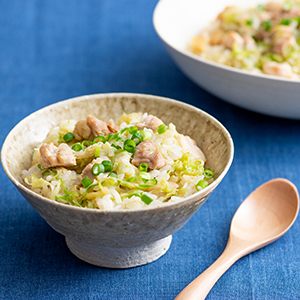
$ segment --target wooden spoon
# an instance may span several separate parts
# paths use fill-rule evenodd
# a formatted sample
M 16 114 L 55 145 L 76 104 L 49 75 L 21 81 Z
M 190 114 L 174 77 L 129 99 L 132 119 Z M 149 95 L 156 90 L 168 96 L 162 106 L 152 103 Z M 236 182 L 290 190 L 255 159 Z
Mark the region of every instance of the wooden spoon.
M 207 269 L 186 287 L 174 300 L 199 300 L 205 298 L 215 283 L 228 268 L 240 258 L 249 253 L 275 241 L 288 231 L 294 222 L 297 216 L 299 208 L 299 197 L 297 189 L 294 184 L 285 179 L 278 178 L 267 182 L 259 187 L 248 196 L 240 206 L 236 212 L 232 220 L 228 242 L 224 251 L 218 259 Z

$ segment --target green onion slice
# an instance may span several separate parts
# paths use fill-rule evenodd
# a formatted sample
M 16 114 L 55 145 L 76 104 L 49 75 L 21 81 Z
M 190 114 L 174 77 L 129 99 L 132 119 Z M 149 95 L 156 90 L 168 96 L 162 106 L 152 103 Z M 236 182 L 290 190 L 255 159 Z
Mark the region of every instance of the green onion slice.
M 117 178 L 117 174 L 112 172 L 108 174 L 108 177 L 112 177 Z
M 250 26 L 253 25 L 253 19 L 249 19 L 246 21 L 246 25 Z
M 104 173 L 105 169 L 105 167 L 101 164 L 95 163 L 92 167 L 92 171 L 93 175 L 97 176 L 98 175 L 101 173 Z
M 147 172 L 148 170 L 148 165 L 145 163 L 141 163 L 139 167 L 139 171 L 142 172 Z
M 129 139 L 125 140 L 123 148 L 126 151 L 132 153 L 134 153 L 136 148 L 136 144 L 133 140 Z
M 85 187 L 83 188 L 88 188 L 92 183 L 91 179 L 88 177 L 84 177 L 86 178 L 83 178 L 81 182 L 83 183 L 81 184 Z
M 158 126 L 157 130 L 158 134 L 164 134 L 162 133 L 166 132 L 167 129 L 165 124 L 162 124 Z
M 266 21 L 264 21 L 263 24 L 266 31 L 270 31 L 272 27 L 272 21 L 268 20 Z
M 130 126 L 128 130 L 129 132 L 129 133 L 133 135 L 134 134 L 138 131 L 138 128 L 135 126 L 131 126 L 131 128 Z
M 108 160 L 104 160 L 103 162 L 102 160 L 102 165 L 104 166 L 105 170 L 105 172 L 111 172 L 113 170 L 113 166 L 112 162 Z
M 72 142 L 70 141 L 74 140 L 75 136 L 70 132 L 66 133 L 63 137 L 64 141 L 67 143 Z
M 93 143 L 96 143 L 100 141 L 103 143 L 107 142 L 106 141 L 105 137 L 103 136 L 99 136 L 101 135 L 97 136 L 94 138 Z
M 282 19 L 280 23 L 282 25 L 283 25 L 287 26 L 291 24 L 292 20 L 290 19 Z
M 213 177 L 214 175 L 214 173 L 209 169 L 205 169 L 204 172 L 204 177 L 207 179 L 209 179 Z
M 77 152 L 83 150 L 83 148 L 81 144 L 79 143 L 74 144 L 71 148 L 73 148 L 71 149 Z
M 83 140 L 81 144 L 82 146 L 83 147 L 88 147 L 94 143 L 92 141 L 84 140 L 84 142 Z
M 119 146 L 119 145 L 112 144 L 110 145 L 118 150 L 122 148 Z
M 137 145 L 143 141 L 143 137 L 141 133 L 137 132 L 135 132 L 132 136 L 131 138 L 136 144 Z
M 200 180 L 196 185 L 195 187 L 197 191 L 198 191 L 205 188 L 207 185 L 208 187 L 208 182 L 204 180 Z
M 141 200 L 147 205 L 148 205 L 154 200 L 148 196 L 144 194 L 141 196 Z

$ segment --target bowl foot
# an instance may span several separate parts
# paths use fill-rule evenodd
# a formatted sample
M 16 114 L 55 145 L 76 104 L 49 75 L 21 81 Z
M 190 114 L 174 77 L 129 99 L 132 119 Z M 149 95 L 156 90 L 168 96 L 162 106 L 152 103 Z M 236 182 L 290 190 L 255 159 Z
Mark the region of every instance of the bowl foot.
M 134 267 L 146 264 L 154 261 L 166 253 L 170 246 L 172 238 L 172 235 L 171 235 L 150 244 L 137 247 L 127 248 L 118 248 L 102 246 L 95 245 L 89 244 L 72 239 L 66 237 L 66 242 L 68 247 L 73 254 L 82 260 L 86 262 L 97 266 L 109 268 L 117 268 L 122 269 Z

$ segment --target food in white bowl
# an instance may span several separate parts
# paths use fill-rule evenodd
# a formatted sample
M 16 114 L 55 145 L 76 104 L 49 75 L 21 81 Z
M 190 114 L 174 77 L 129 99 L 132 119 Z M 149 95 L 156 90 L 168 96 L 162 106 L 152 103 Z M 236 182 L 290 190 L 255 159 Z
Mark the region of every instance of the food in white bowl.
M 300 1 L 296 0 L 287 0 L 283 2 L 270 2 L 247 8 L 239 6 L 231 6 L 227 7 L 199 34 L 193 38 L 188 48 L 193 53 L 203 58 L 229 66 L 252 72 L 261 73 L 288 78 L 299 79 L 300 69 Z
M 228 171 L 232 162 L 234 149 L 232 138 L 223 125 L 212 116 L 197 108 L 179 101 L 156 96 L 139 94 L 118 93 L 92 95 L 79 97 L 59 102 L 36 111 L 24 119 L 12 129 L 6 138 L 1 151 L 1 160 L 4 170 L 12 182 L 29 203 L 53 229 L 65 236 L 67 244 L 72 253 L 86 262 L 99 266 L 111 268 L 127 268 L 145 264 L 156 260 L 168 250 L 171 243 L 173 233 L 179 230 L 202 205 L 220 183 Z M 107 122 L 111 119 L 118 121 L 124 114 L 129 115 L 134 112 L 145 112 L 162 120 L 166 124 L 173 123 L 177 131 L 181 134 L 190 136 L 204 153 L 206 161 L 205 166 L 214 172 L 214 180 L 206 187 L 175 202 L 168 201 L 162 205 L 155 205 L 154 201 L 147 206 L 122 209 L 107 208 L 99 209 L 66 204 L 61 202 L 68 200 L 68 196 L 61 195 L 60 202 L 41 195 L 40 191 L 34 192 L 24 181 L 24 170 L 29 170 L 32 166 L 34 150 L 46 139 L 45 147 L 58 154 L 54 156 L 50 155 L 41 169 L 47 173 L 50 165 L 54 163 L 60 164 L 67 162 L 69 166 L 75 163 L 73 157 L 69 157 L 71 147 L 70 135 L 64 136 L 72 131 L 78 121 L 86 122 L 87 116 L 92 113 L 100 120 Z M 81 131 L 80 135 L 92 142 L 89 129 L 83 126 L 86 130 Z M 63 129 L 58 125 L 67 120 L 77 120 Z M 100 144 L 95 143 L 95 147 L 111 148 L 110 143 Z M 90 159 L 98 155 L 98 151 L 90 144 L 92 154 Z M 85 147 L 89 145 L 88 141 L 82 141 L 75 142 Z M 64 143 L 59 143 L 60 139 L 64 139 Z M 60 190 L 61 181 L 57 186 Z M 73 132 L 74 136 L 79 132 Z M 62 157 L 66 153 L 68 157 Z M 150 183 L 156 182 L 152 179 Z
M 261 73 L 258 68 L 254 72 L 222 64 L 199 56 L 188 50 L 193 39 L 209 26 L 209 25 L 227 6 L 237 6 L 245 9 L 267 4 L 270 0 L 227 0 L 203 1 L 205 0 L 160 0 L 154 10 L 153 19 L 154 28 L 174 61 L 184 74 L 201 87 L 219 98 L 237 106 L 260 113 L 272 116 L 294 119 L 300 119 L 300 103 L 299 99 L 300 89 L 300 82 L 298 78 L 289 78 Z M 269 67 L 274 70 L 278 67 L 274 62 Z M 298 73 L 295 62 L 293 73 Z
M 32 190 L 44 196 L 62 203 L 82 207 L 111 210 L 140 208 L 159 207 L 168 203 L 176 203 L 204 188 L 213 182 L 213 172 L 209 169 L 205 169 L 205 156 L 203 152 L 189 136 L 178 133 L 173 123 L 166 125 L 158 117 L 146 113 L 134 112 L 128 114 L 123 114 L 117 121 L 111 120 L 107 122 L 90 115 L 85 120 L 64 120 L 50 130 L 45 140 L 34 149 L 31 169 L 23 170 L 23 179 Z

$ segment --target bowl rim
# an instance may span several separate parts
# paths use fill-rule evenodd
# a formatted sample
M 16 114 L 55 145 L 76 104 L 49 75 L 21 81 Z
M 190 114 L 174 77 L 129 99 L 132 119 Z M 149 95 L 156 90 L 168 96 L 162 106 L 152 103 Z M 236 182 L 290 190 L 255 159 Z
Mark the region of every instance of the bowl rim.
M 166 45 L 179 53 L 184 56 L 215 68 L 219 68 L 225 71 L 236 73 L 237 75 L 244 76 L 255 77 L 271 81 L 276 80 L 274 81 L 287 82 L 293 84 L 300 84 L 300 79 L 285 78 L 283 77 L 261 73 L 252 73 L 248 71 L 236 68 L 212 61 L 203 58 L 184 49 L 180 49 L 179 47 L 174 46 L 164 39 L 162 35 L 159 30 L 159 26 L 157 25 L 157 21 L 158 17 L 157 16 L 160 9 L 161 3 L 168 0 L 159 0 L 156 5 L 153 12 L 152 19 L 153 26 L 157 35 Z
M 2 146 L 1 153 L 1 162 L 4 170 L 8 177 L 17 188 L 30 195 L 35 198 L 54 206 L 72 210 L 87 211 L 91 213 L 97 213 L 104 214 L 111 213 L 116 214 L 150 212 L 172 208 L 193 202 L 196 195 L 198 199 L 204 198 L 204 197 L 212 192 L 222 180 L 230 168 L 234 157 L 234 147 L 233 140 L 230 134 L 223 124 L 211 115 L 204 111 L 194 106 L 181 101 L 165 97 L 148 94 L 136 93 L 116 92 L 118 93 L 102 93 L 78 96 L 57 102 L 43 107 L 31 113 L 16 124 L 7 135 Z M 220 174 L 218 178 L 210 184 L 204 189 L 184 198 L 184 199 L 174 203 L 168 203 L 158 207 L 150 207 L 116 210 L 103 210 L 91 208 L 79 207 L 58 202 L 49 198 L 43 196 L 33 191 L 17 180 L 11 172 L 6 162 L 8 140 L 14 136 L 14 132 L 31 118 L 33 115 L 42 113 L 45 110 L 49 110 L 55 106 L 63 106 L 70 103 L 86 101 L 91 98 L 99 97 L 104 98 L 112 98 L 117 96 L 126 98 L 139 97 L 150 99 L 156 98 L 155 99 L 171 103 L 197 111 L 207 117 L 219 127 L 227 138 L 229 146 L 229 158 L 224 169 Z

